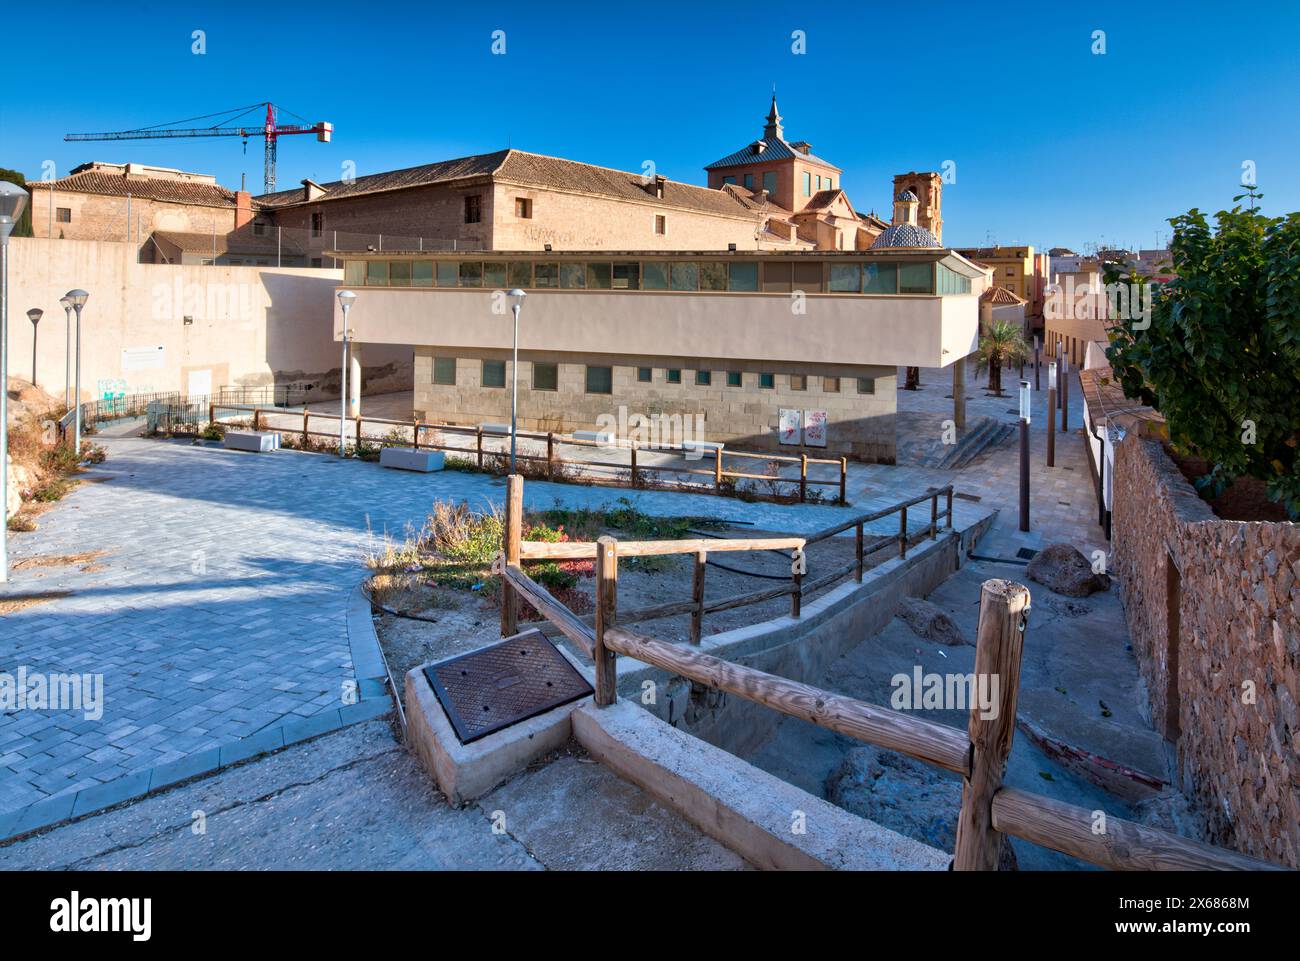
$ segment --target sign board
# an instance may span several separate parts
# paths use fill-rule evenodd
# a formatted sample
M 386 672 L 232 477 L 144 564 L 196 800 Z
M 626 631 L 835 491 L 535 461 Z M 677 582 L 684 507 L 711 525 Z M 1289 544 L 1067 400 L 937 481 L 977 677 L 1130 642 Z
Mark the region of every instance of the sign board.
M 161 369 L 165 367 L 165 348 L 161 346 L 153 346 L 149 347 L 133 347 L 121 349 L 121 370 L 128 371 L 155 369 Z
M 805 410 L 804 415 L 803 442 L 806 446 L 823 448 L 827 446 L 827 412 L 823 410 Z
M 802 412 L 797 409 L 779 408 L 778 439 L 780 444 L 787 445 L 799 445 L 802 441 Z

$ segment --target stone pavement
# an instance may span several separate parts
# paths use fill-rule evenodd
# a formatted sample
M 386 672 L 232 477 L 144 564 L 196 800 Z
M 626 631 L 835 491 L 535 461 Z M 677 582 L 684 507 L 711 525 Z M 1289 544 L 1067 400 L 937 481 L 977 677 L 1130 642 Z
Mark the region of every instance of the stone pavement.
M 238 745 L 283 744 L 270 736 L 337 711 L 358 678 L 347 627 L 348 599 L 364 576 L 363 553 L 389 535 L 401 541 L 409 524 L 419 526 L 435 498 L 502 504 L 504 479 L 455 471 L 424 475 L 382 469 L 376 464 L 294 452 L 257 455 L 180 442 L 102 435 L 109 460 L 88 472 L 84 483 L 41 518 L 36 532 L 10 535 L 13 570 L 0 601 L 48 593 L 52 599 L 0 617 L 0 670 L 103 674 L 104 714 L 95 720 L 73 711 L 21 710 L 0 713 L 0 839 L 15 829 L 18 809 L 67 797 L 66 816 L 139 795 L 153 772 L 210 754 L 239 756 Z M 530 508 L 611 504 L 624 496 L 647 513 L 719 517 L 792 533 L 810 533 L 845 517 L 845 509 L 826 505 L 774 505 L 696 494 L 639 491 L 529 482 L 525 501 Z M 894 502 L 915 491 L 880 483 L 860 493 L 854 512 Z M 27 558 L 104 551 L 93 562 L 59 566 L 21 565 Z M 983 507 L 958 503 L 959 524 L 983 515 Z M 916 531 L 928 524 L 927 513 L 909 525 Z M 896 521 L 884 521 L 880 533 L 896 529 Z

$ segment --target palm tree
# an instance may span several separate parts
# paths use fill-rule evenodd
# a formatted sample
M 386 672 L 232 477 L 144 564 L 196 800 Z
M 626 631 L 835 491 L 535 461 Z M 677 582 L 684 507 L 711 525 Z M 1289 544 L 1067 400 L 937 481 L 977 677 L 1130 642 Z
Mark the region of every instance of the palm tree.
M 1026 358 L 1029 349 L 1018 326 L 1008 321 L 996 321 L 989 327 L 988 332 L 981 337 L 976 355 L 977 373 L 982 372 L 987 368 L 989 372 L 988 389 L 996 396 L 1004 396 L 1001 379 L 1002 368 L 1004 364 L 1018 365 Z

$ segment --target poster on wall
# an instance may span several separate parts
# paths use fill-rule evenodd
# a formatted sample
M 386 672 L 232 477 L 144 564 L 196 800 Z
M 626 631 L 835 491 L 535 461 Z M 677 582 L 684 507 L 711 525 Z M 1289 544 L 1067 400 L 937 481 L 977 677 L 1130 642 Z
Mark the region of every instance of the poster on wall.
M 121 349 L 121 370 L 128 371 L 155 369 L 162 369 L 165 365 L 165 348 L 161 346 L 152 346 L 148 347 L 130 347 Z
M 804 414 L 803 442 L 806 446 L 823 448 L 827 446 L 827 410 L 806 410 Z
M 799 445 L 801 441 L 802 412 L 797 409 L 791 409 L 779 408 L 778 439 L 780 444 L 787 445 Z

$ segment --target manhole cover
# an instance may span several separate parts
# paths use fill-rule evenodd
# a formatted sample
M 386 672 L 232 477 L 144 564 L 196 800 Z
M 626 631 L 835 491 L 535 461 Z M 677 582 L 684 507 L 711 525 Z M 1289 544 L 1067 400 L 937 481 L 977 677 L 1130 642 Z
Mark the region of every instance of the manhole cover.
M 532 630 L 491 646 L 428 666 L 424 672 L 448 716 L 461 743 L 467 743 L 556 707 L 594 693 L 593 689 L 548 639 L 538 631 Z
M 981 496 L 962 492 L 954 492 L 953 498 L 977 503 L 981 501 Z
M 1038 550 L 1029 548 L 1023 548 L 1018 549 L 1016 556 L 1021 559 L 1030 560 L 1037 556 Z

